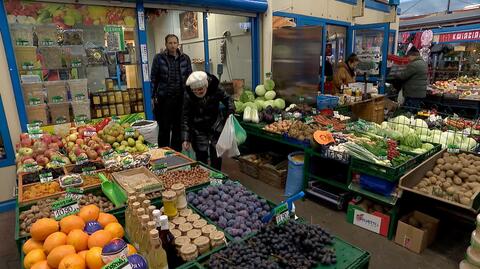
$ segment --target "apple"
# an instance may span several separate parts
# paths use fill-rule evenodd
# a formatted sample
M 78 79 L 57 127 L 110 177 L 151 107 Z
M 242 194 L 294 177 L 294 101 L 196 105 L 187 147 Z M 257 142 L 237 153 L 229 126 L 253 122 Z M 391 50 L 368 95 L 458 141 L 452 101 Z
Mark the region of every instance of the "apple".
M 76 142 L 77 138 L 78 138 L 78 134 L 77 133 L 73 133 L 68 136 L 68 140 L 72 142 Z
M 23 147 L 18 150 L 20 151 L 18 151 L 21 156 L 31 156 L 33 154 L 33 150 L 31 148 Z
M 21 161 L 23 162 L 21 163 L 26 164 L 33 164 L 35 161 L 33 158 L 24 156 L 27 157 Z
M 59 140 L 56 142 L 56 143 L 59 148 L 65 147 L 64 146 L 65 143 L 63 141 Z
M 48 149 L 53 149 L 51 150 L 58 151 L 60 149 L 59 145 L 56 143 L 52 143 L 48 145 Z
M 74 151 L 74 152 L 77 157 L 81 155 L 82 153 L 86 153 L 85 152 L 84 150 L 80 148 L 76 148 Z
M 52 138 L 50 134 L 44 134 L 42 137 L 42 141 L 47 144 L 50 144 L 52 142 Z
M 98 156 L 97 152 L 94 150 L 88 150 L 86 154 L 87 154 L 87 155 L 90 160 L 95 160 Z
M 45 166 L 49 161 L 49 159 L 43 155 L 38 155 L 35 160 L 36 160 L 37 164 L 43 166 Z
M 107 151 L 113 148 L 111 146 L 110 144 L 105 144 L 104 147 L 105 150 Z
M 20 136 L 20 140 L 24 140 L 25 139 L 30 138 L 28 133 L 21 133 Z
M 87 143 L 90 141 L 91 141 L 91 137 L 88 137 L 88 136 L 84 138 L 84 142 Z
M 50 149 L 47 149 L 44 153 L 44 154 L 47 158 L 51 159 L 52 157 L 56 152 L 55 150 L 48 148 Z
M 74 142 L 69 141 L 67 144 L 67 148 L 69 148 L 70 149 L 71 147 L 72 149 L 75 144 Z
M 24 147 L 28 147 L 32 146 L 32 142 L 33 142 L 31 138 L 29 137 L 22 139 L 21 142 L 21 146 Z

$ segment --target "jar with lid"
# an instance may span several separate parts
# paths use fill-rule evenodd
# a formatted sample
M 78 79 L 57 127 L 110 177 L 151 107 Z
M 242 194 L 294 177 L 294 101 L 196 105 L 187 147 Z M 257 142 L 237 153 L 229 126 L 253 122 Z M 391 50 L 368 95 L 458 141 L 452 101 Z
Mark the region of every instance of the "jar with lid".
M 131 114 L 132 112 L 131 113 L 131 108 L 130 103 L 124 103 L 124 109 L 125 115 Z
M 211 233 L 215 232 L 216 231 L 217 231 L 215 226 L 210 224 L 206 225 L 200 230 L 202 230 L 202 234 L 207 237 L 209 238 Z
M 210 234 L 210 240 L 212 248 L 214 248 L 220 246 L 224 244 L 225 236 L 223 232 L 219 231 L 215 231 Z
M 177 216 L 178 212 L 176 206 L 176 193 L 173 191 L 165 191 L 162 193 L 162 197 L 164 205 L 164 213 L 170 218 L 168 219 L 172 219 Z
M 136 96 L 137 100 L 143 100 L 143 90 L 141 88 L 137 88 L 139 89 L 136 89 Z
M 192 214 L 192 210 L 188 208 L 185 208 L 179 211 L 181 212 L 179 213 L 180 215 L 181 216 L 186 218 Z
M 102 105 L 102 115 L 103 117 L 107 117 L 110 116 L 109 107 L 108 105 Z
M 110 115 L 111 116 L 117 115 L 116 107 L 117 106 L 113 103 L 109 105 L 109 109 Z
M 193 229 L 187 232 L 187 237 L 189 237 L 191 241 L 192 241 L 201 236 L 202 234 L 201 230 L 197 229 Z
M 182 234 L 178 229 L 170 229 L 170 231 L 174 236 L 176 238 L 180 237 Z
M 108 96 L 107 92 L 101 92 L 100 95 L 101 100 L 101 104 L 104 105 L 108 104 Z
M 94 109 L 94 116 L 97 118 L 101 118 L 103 114 L 102 113 L 102 106 L 98 105 L 95 105 L 93 111 Z
M 114 83 L 112 79 L 106 79 L 106 87 L 108 91 L 112 91 L 114 87 Z
M 185 245 L 190 244 L 190 239 L 186 236 L 180 236 L 175 239 L 175 244 L 178 251 L 180 251 L 181 247 Z
M 121 91 L 122 95 L 123 102 L 130 102 L 130 98 L 129 94 L 127 90 L 123 90 L 125 91 Z
M 100 105 L 101 103 L 101 98 L 99 93 L 94 93 L 92 96 L 92 101 L 94 105 Z
M 183 260 L 186 261 L 191 261 L 195 260 L 198 256 L 198 253 L 197 246 L 189 243 L 181 247 L 180 252 L 180 254 Z
M 176 225 L 174 223 L 170 222 L 169 223 L 169 230 L 175 229 L 176 227 Z
M 184 223 L 186 223 L 186 219 L 183 217 L 177 217 L 173 219 L 172 222 L 174 225 L 178 226 Z
M 136 92 L 136 90 L 132 88 L 130 89 L 128 89 L 130 101 L 137 101 Z
M 187 201 L 185 191 L 185 185 L 181 183 L 176 183 L 171 186 L 172 191 L 175 191 L 176 195 L 177 209 L 185 209 L 187 206 Z
M 107 91 L 108 99 L 108 103 L 111 104 L 115 104 L 115 92 L 113 91 L 109 91 L 108 93 Z
M 210 249 L 210 241 L 208 237 L 204 236 L 199 236 L 199 237 L 193 240 L 193 242 L 197 247 L 199 254 L 201 255 L 209 251 Z
M 188 231 L 192 230 L 193 228 L 192 224 L 188 223 L 187 221 L 186 223 L 180 224 L 178 227 L 178 228 L 182 234 L 183 235 L 187 235 Z
M 192 214 L 187 217 L 187 221 L 193 223 L 201 218 L 200 217 L 198 214 Z
M 138 101 L 136 105 L 137 107 L 137 112 L 143 112 L 144 110 L 143 103 L 142 101 Z
M 114 91 L 115 99 L 115 103 L 122 103 L 123 101 L 122 92 L 120 91 Z
M 124 105 L 123 103 L 120 103 L 116 104 L 117 115 L 119 115 L 120 116 L 125 114 Z
M 201 230 L 206 224 L 207 226 L 207 221 L 203 219 L 199 219 L 197 220 L 193 223 L 193 227 L 196 229 L 200 229 Z

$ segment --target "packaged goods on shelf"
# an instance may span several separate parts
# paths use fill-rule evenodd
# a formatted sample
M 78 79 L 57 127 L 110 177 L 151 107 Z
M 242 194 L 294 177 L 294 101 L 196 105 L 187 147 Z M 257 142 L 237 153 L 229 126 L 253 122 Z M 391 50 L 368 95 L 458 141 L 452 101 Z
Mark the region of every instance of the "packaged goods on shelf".
M 38 46 L 41 47 L 46 47 L 53 46 L 57 45 L 58 36 L 57 32 L 57 28 L 56 26 L 52 24 L 53 25 L 39 25 L 35 26 L 35 33 L 37 36 L 38 42 Z
M 49 123 L 48 119 L 47 106 L 46 104 L 39 104 L 37 105 L 27 105 L 26 108 L 27 115 L 28 121 L 29 123 L 40 122 L 44 125 L 48 124 Z
M 77 102 L 72 102 L 72 107 L 73 115 L 74 119 L 86 120 L 90 120 L 91 119 L 91 115 L 90 104 L 89 100 L 85 100 L 87 101 Z
M 45 92 L 43 88 L 43 84 L 41 82 L 37 83 L 22 83 L 22 87 L 24 99 L 24 103 L 27 105 L 33 105 L 44 104 L 46 100 Z
M 94 93 L 105 90 L 105 78 L 108 77 L 108 73 L 106 67 L 104 66 L 88 66 L 86 70 L 88 81 L 87 85 L 90 92 Z
M 39 48 L 39 52 L 42 56 L 42 64 L 48 69 L 61 69 L 63 66 L 62 60 L 63 58 L 63 51 L 61 47 L 57 46 L 54 46 L 50 47 L 41 47 Z
M 16 47 L 14 48 L 15 52 L 15 56 L 17 65 L 20 70 L 28 70 L 33 69 L 36 62 L 36 47 L 30 46 L 25 46 L 21 47 Z
M 78 102 L 81 101 L 89 100 L 89 96 L 87 83 L 88 79 L 77 79 L 73 80 L 68 80 L 67 83 L 68 86 L 70 91 L 72 101 Z
M 47 103 L 51 104 L 56 103 L 67 102 L 68 100 L 68 96 L 65 81 L 61 80 L 59 81 L 48 81 L 44 83 L 47 94 Z
M 33 34 L 32 27 L 31 25 L 19 24 L 10 24 L 10 30 L 11 32 L 13 45 L 19 47 L 29 46 L 33 46 Z
M 71 121 L 70 112 L 70 103 L 66 102 L 62 102 L 64 103 L 53 103 L 48 105 L 49 107 L 51 119 L 51 123 L 54 124 L 59 124 L 69 122 Z
M 84 41 L 83 36 L 83 30 L 81 29 L 66 29 L 68 30 L 63 30 L 61 33 L 61 37 L 60 41 L 61 45 L 83 45 Z

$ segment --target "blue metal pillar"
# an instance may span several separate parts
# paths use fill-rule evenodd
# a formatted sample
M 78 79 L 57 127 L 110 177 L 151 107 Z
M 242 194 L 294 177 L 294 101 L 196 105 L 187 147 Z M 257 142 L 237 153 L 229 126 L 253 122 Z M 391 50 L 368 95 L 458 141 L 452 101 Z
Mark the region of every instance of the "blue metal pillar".
M 204 63 L 205 68 L 205 72 L 211 73 L 210 72 L 209 52 L 209 46 L 208 27 L 208 14 L 207 12 L 203 12 L 203 29 L 204 45 L 204 49 L 205 65 Z
M 260 29 L 259 16 L 258 13 L 256 17 L 250 17 L 251 30 L 252 28 L 251 37 L 252 62 L 252 89 L 256 89 L 254 88 L 261 83 L 260 58 Z

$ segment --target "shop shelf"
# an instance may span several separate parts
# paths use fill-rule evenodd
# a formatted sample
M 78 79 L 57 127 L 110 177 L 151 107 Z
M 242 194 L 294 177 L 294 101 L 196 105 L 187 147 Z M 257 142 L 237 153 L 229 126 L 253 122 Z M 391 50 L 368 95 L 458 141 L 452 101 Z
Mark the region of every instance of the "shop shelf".
M 22 83 L 22 88 L 23 92 L 24 102 L 27 105 L 29 105 L 44 104 L 46 100 L 44 88 L 43 90 L 43 85 L 40 81 L 39 83 Z
M 411 159 L 404 163 L 395 167 L 389 167 L 377 164 L 367 161 L 352 157 L 351 160 L 351 170 L 357 172 L 378 177 L 379 178 L 385 179 L 393 182 L 398 181 L 401 176 L 416 166 L 417 162 L 416 158 L 412 157 Z
M 321 182 L 331 186 L 336 187 L 343 190 L 348 190 L 348 188 L 346 184 L 335 180 L 331 180 L 316 176 L 310 173 L 307 173 L 307 177 L 309 177 L 313 179 Z
M 16 47 L 14 48 L 16 61 L 18 66 L 19 70 L 31 70 L 36 62 L 36 47 L 32 46 L 25 46 L 23 47 Z
M 361 188 L 361 186 L 356 183 L 353 182 L 349 184 L 348 189 L 354 192 L 372 200 L 376 202 L 393 206 L 396 205 L 397 201 L 398 201 L 399 197 L 395 195 L 389 196 L 384 196 Z
M 47 81 L 49 82 L 45 82 L 45 87 L 47 94 L 47 101 L 49 104 L 54 103 L 64 102 L 68 101 L 67 89 L 66 88 L 65 81 Z
M 79 102 L 84 101 L 89 99 L 89 96 L 87 83 L 88 79 L 76 79 L 72 80 L 68 80 L 67 83 L 70 92 L 71 98 L 72 101 Z
M 40 122 L 44 125 L 49 123 L 48 121 L 47 106 L 44 104 L 41 104 L 37 105 L 33 105 L 31 106 L 27 105 L 26 108 L 27 115 L 28 121 L 29 123 Z
M 62 103 L 57 103 L 49 104 L 49 106 L 51 117 L 51 123 L 54 124 L 59 124 L 69 122 L 71 121 L 70 114 L 70 103 L 66 102 Z

